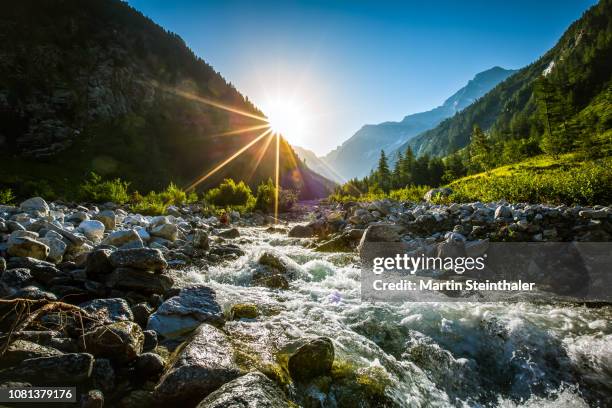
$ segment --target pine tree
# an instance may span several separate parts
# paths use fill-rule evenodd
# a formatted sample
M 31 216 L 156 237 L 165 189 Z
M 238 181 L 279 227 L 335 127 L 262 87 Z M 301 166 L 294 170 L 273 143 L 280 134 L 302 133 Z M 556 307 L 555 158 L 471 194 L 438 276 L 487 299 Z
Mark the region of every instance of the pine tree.
M 564 93 L 560 92 L 547 77 L 541 76 L 535 84 L 534 89 L 535 98 L 538 104 L 538 110 L 539 116 L 544 125 L 544 132 L 540 146 L 544 152 L 556 158 L 562 153 L 570 150 L 577 133 L 576 126 L 568 120 L 572 115 L 571 97 L 563 97 Z
M 391 187 L 391 173 L 389 169 L 388 162 L 385 154 L 382 149 L 380 156 L 377 169 L 377 179 L 379 186 L 383 191 L 388 192 Z
M 409 185 L 414 184 L 414 180 L 413 175 L 415 163 L 416 160 L 413 152 L 410 146 L 406 150 L 401 168 L 402 180 L 402 185 Z
M 492 161 L 491 154 L 492 148 L 486 136 L 479 126 L 476 123 L 473 128 L 469 149 L 470 163 L 475 171 L 485 170 L 489 170 L 491 166 L 490 165 Z
M 394 166 L 392 177 L 392 188 L 395 189 L 404 187 L 402 177 L 402 166 L 404 158 L 401 152 L 398 152 L 397 156 L 397 160 Z

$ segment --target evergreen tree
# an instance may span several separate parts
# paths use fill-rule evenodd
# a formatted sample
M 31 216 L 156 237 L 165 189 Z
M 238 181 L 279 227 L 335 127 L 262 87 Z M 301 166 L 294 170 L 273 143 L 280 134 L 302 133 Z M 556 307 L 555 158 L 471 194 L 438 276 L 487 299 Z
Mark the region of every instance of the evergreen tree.
M 377 177 L 377 181 L 379 186 L 383 191 L 388 192 L 391 187 L 391 174 L 386 156 L 382 149 L 380 156 L 376 173 Z
M 492 160 L 491 156 L 492 148 L 486 136 L 479 126 L 476 123 L 473 128 L 469 150 L 470 162 L 471 166 L 475 172 L 483 170 L 489 170 Z
M 565 97 L 563 95 L 546 76 L 541 76 L 537 81 L 534 87 L 534 92 L 538 105 L 538 110 L 539 116 L 544 126 L 544 134 L 542 138 L 540 146 L 544 152 L 556 158 L 562 153 L 570 150 L 577 133 L 575 125 L 567 120 L 572 116 L 571 96 Z
M 392 177 L 392 188 L 395 189 L 400 188 L 405 186 L 403 183 L 402 170 L 402 166 L 404 158 L 401 152 L 398 152 L 397 156 L 397 160 L 394 167 Z
M 414 180 L 412 176 L 414 169 L 416 160 L 413 152 L 410 146 L 406 149 L 401 166 L 402 184 L 405 185 L 409 185 L 414 184 Z

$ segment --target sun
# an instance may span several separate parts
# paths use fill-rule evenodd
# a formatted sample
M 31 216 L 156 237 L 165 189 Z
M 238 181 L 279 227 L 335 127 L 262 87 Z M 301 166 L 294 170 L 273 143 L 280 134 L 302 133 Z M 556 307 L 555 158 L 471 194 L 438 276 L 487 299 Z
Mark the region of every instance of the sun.
M 272 133 L 281 135 L 292 143 L 299 143 L 305 137 L 306 115 L 303 109 L 297 104 L 286 101 L 275 101 L 266 105 L 263 109 L 267 117 Z

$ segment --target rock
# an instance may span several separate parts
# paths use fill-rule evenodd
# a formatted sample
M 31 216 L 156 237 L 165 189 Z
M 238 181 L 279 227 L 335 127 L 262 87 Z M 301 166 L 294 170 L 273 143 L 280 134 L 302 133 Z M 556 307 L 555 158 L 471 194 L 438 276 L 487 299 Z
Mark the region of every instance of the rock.
M 144 335 L 143 352 L 146 352 L 154 350 L 157 347 L 158 343 L 157 333 L 153 330 L 144 330 L 143 333 Z
M 400 242 L 400 237 L 398 232 L 400 228 L 394 225 L 390 224 L 375 224 L 369 226 L 365 231 L 362 236 L 360 244 L 364 242 Z
M 89 390 L 86 394 L 82 394 L 80 404 L 80 408 L 103 408 L 104 404 L 104 397 L 103 393 L 99 390 Z
M 0 367 L 8 367 L 17 365 L 27 359 L 45 357 L 58 356 L 62 354 L 62 352 L 56 349 L 42 345 L 26 340 L 17 339 L 11 343 L 2 356 L 0 360 Z
M 204 249 L 204 250 L 209 249 L 209 239 L 208 235 L 206 231 L 202 229 L 195 229 L 193 232 L 193 245 L 195 248 Z
M 196 406 L 199 408 L 286 408 L 292 406 L 281 389 L 271 380 L 263 374 L 259 372 L 251 372 L 225 384 L 215 391 L 210 394 Z
M 424 198 L 425 201 L 430 202 L 436 199 L 445 198 L 449 197 L 453 192 L 452 189 L 448 188 L 435 188 L 426 192 L 423 198 Z
M 173 286 L 173 281 L 169 276 L 158 274 L 138 269 L 128 268 L 118 268 L 109 275 L 106 280 L 106 286 L 118 289 L 133 290 L 140 293 L 149 294 L 157 293 L 158 294 L 164 294 Z
M 26 229 L 24 226 L 19 223 L 15 221 L 7 221 L 6 224 L 7 229 L 11 232 L 20 231 L 25 231 Z
M 128 321 L 122 321 L 98 327 L 91 331 L 81 336 L 80 343 L 84 345 L 84 349 L 96 356 L 105 357 L 118 362 L 127 362 L 136 358 L 142 351 L 144 336 L 140 327 L 135 323 Z
M 143 248 L 137 248 L 135 249 L 128 249 L 115 251 L 111 254 L 109 259 L 111 264 L 115 267 L 126 267 L 146 270 L 161 271 L 167 268 L 168 265 L 163 255 L 159 249 Z
M 87 353 L 69 353 L 61 355 L 28 359 L 23 361 L 18 365 L 14 367 L 0 371 L 0 381 L 8 380 L 29 382 L 41 386 L 53 385 L 62 386 L 69 384 L 73 386 L 84 382 L 90 379 L 92 371 L 94 359 L 92 355 Z
M 139 378 L 144 379 L 153 379 L 157 380 L 163 372 L 165 367 L 165 363 L 162 357 L 154 353 L 147 352 L 139 355 L 135 362 L 135 367 Z
M 283 289 L 285 290 L 289 288 L 289 282 L 285 276 L 278 274 L 274 274 L 267 276 L 258 276 L 253 278 L 253 284 L 255 285 L 267 287 L 273 289 Z
M 115 389 L 115 372 L 110 361 L 110 360 L 102 358 L 96 358 L 93 366 L 92 373 L 91 377 L 93 386 L 100 389 L 105 392 L 109 392 Z
M 239 303 L 232 306 L 230 313 L 232 320 L 246 318 L 251 319 L 255 319 L 259 315 L 259 311 L 256 304 Z
M 160 405 L 177 406 L 185 405 L 194 406 L 204 398 L 224 384 L 240 376 L 240 371 L 234 359 L 234 353 L 230 346 L 230 341 L 222 331 L 208 324 L 202 324 L 196 331 L 190 341 L 180 353 L 171 368 L 161 379 L 154 392 L 155 398 Z
M 599 210 L 583 210 L 579 211 L 579 215 L 581 218 L 592 219 L 602 219 L 607 217 L 609 212 L 610 211 L 605 209 L 601 209 Z
M 105 227 L 103 223 L 99 221 L 95 220 L 88 220 L 80 223 L 78 229 L 90 240 L 94 242 L 100 242 L 104 236 Z
M 494 215 L 494 219 L 498 220 L 499 219 L 512 219 L 513 216 L 511 208 L 505 205 L 499 205 L 496 209 Z
M 223 238 L 232 239 L 237 238 L 241 235 L 240 234 L 237 228 L 232 228 L 220 231 L 217 235 Z
M 150 234 L 153 236 L 162 238 L 172 242 L 178 238 L 178 227 L 173 224 L 162 224 L 150 229 Z
M 29 257 L 42 260 L 45 260 L 49 254 L 50 248 L 46 245 L 34 239 L 27 237 L 23 237 L 19 238 L 14 238 L 12 242 L 10 242 L 7 251 L 10 256 L 25 257 Z
M 75 224 L 79 224 L 84 221 L 89 220 L 90 218 L 88 213 L 84 211 L 77 211 L 69 216 L 66 220 L 66 222 L 74 223 Z
M 0 257 L 0 274 L 2 274 L 6 269 L 6 260 L 2 257 Z
M 151 406 L 155 407 L 159 406 L 155 400 L 151 391 L 137 389 L 132 391 L 127 395 L 121 399 L 118 406 L 121 408 L 134 408 L 151 407 Z
M 20 298 L 32 300 L 45 300 L 56 301 L 58 297 L 53 293 L 45 291 L 35 286 L 27 286 L 17 290 L 14 294 L 9 297 L 12 298 Z
M 167 216 L 156 216 L 151 219 L 149 225 L 150 228 L 154 228 L 158 226 L 166 224 L 170 224 L 170 222 Z
M 72 248 L 79 248 L 85 244 L 85 239 L 69 231 L 63 229 L 49 222 L 45 222 L 41 227 L 47 230 L 53 231 L 58 233 L 70 243 L 69 250 Z
M 44 216 L 48 215 L 49 211 L 49 206 L 43 198 L 39 197 L 34 197 L 23 201 L 20 205 L 20 210 L 29 213 L 35 213 Z
M 0 277 L 0 297 L 9 296 L 13 295 L 20 289 L 26 286 L 31 285 L 34 281 L 32 275 L 28 269 L 19 268 L 17 269 L 11 269 L 4 271 Z
M 268 252 L 263 252 L 259 257 L 257 263 L 261 265 L 266 266 L 279 273 L 285 274 L 288 270 L 287 264 L 278 256 L 272 253 Z
M 224 319 L 220 305 L 216 302 L 216 294 L 214 290 L 204 285 L 194 285 L 194 286 L 183 288 L 176 297 L 174 296 L 164 302 L 155 313 L 150 316 L 147 326 L 147 330 L 154 330 L 159 334 L 167 338 L 177 337 L 188 333 L 197 327 L 202 323 L 208 323 L 217 326 L 222 326 L 224 323 Z
M 110 263 L 110 256 L 113 251 L 106 249 L 98 249 L 88 254 L 86 262 L 85 270 L 86 276 L 90 279 L 98 280 L 110 274 L 114 270 L 114 266 Z
M 465 248 L 466 256 L 473 258 L 481 257 L 485 254 L 489 246 L 489 242 L 488 238 L 483 240 L 467 241 L 465 244 Z
M 94 220 L 101 221 L 104 225 L 106 230 L 114 230 L 116 227 L 116 216 L 113 210 L 106 210 L 100 212 L 94 216 Z
M 67 244 L 60 239 L 54 238 L 47 238 L 46 237 L 38 240 L 49 247 L 49 253 L 47 259 L 52 262 L 56 264 L 61 262 L 65 253 L 67 249 Z
M 297 225 L 292 228 L 291 229 L 288 234 L 289 237 L 302 238 L 310 238 L 314 236 L 314 231 L 311 227 L 302 225 Z
M 334 359 L 334 347 L 332 341 L 328 338 L 324 337 L 320 337 L 305 344 L 296 350 L 290 357 L 288 363 L 288 368 L 292 378 L 298 381 L 305 381 L 318 376 L 328 374 L 331 370 Z
M 132 306 L 131 310 L 134 317 L 133 320 L 134 321 L 144 328 L 146 327 L 148 320 L 150 316 L 153 312 L 153 308 L 150 307 L 147 303 L 143 302 L 144 303 L 139 303 Z
M 138 243 L 142 244 L 142 240 L 137 232 L 133 230 L 120 230 L 111 233 L 101 242 L 106 245 L 111 245 L 117 247 L 121 247 L 124 245 L 129 244 Z
M 134 317 L 127 301 L 121 298 L 110 298 L 106 299 L 97 299 L 80 304 L 79 306 L 86 311 L 93 314 L 98 315 L 102 314 L 104 316 L 107 323 L 111 323 L 121 321 L 133 321 Z
M 352 244 L 353 240 L 348 234 L 341 234 L 330 239 L 318 245 L 315 249 L 315 251 L 320 252 L 352 252 L 353 250 Z

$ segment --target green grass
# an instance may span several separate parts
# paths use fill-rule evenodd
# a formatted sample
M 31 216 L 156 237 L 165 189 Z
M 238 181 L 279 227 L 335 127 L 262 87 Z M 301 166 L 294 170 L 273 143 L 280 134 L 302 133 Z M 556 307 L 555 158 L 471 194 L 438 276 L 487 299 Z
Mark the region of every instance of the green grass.
M 444 201 L 451 202 L 494 201 L 503 199 L 513 202 L 541 202 L 555 204 L 579 204 L 588 205 L 601 204 L 606 205 L 612 203 L 612 158 L 609 157 L 595 160 L 581 160 L 577 154 L 567 154 L 556 158 L 544 155 L 531 158 L 521 162 L 497 168 L 490 171 L 468 176 L 457 180 L 447 185 L 453 190 L 453 194 Z
M 424 195 L 432 187 L 426 186 L 410 186 L 405 188 L 393 190 L 388 193 L 385 193 L 381 191 L 365 193 L 357 196 L 355 195 L 346 195 L 338 193 L 333 194 L 328 198 L 332 202 L 337 202 L 341 203 L 350 202 L 370 202 L 380 200 L 387 198 L 398 201 L 410 201 L 417 202 L 422 200 Z

